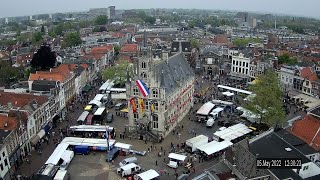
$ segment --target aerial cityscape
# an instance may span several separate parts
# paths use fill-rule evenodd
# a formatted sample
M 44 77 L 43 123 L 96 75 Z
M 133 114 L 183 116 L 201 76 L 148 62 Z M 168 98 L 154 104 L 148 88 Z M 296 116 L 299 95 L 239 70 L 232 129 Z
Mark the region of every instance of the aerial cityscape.
M 127 3 L 123 0 L 76 2 L 67 0 L 64 5 L 60 0 L 53 4 L 26 5 L 29 3 L 14 0 L 2 3 L 0 10 L 0 180 L 172 180 L 320 180 L 320 17 L 315 11 L 318 3 L 303 5 L 284 0 L 274 7 L 275 0 L 271 0 L 269 5 L 255 3 L 244 0 L 244 5 L 238 2 L 229 7 L 231 1 L 201 0 L 188 3 L 184 1 L 155 1 L 148 4 L 143 0 Z M 17 8 L 12 12 L 13 5 Z

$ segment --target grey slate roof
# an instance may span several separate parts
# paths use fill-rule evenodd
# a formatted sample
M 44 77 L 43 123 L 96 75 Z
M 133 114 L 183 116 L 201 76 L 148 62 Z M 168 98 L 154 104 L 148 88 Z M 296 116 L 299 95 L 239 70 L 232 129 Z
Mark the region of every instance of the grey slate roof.
M 39 91 L 51 91 L 49 90 L 56 87 L 56 81 L 40 80 L 34 80 L 32 84 L 32 90 Z
M 252 142 L 249 146 L 252 153 L 258 155 L 257 157 L 260 158 L 301 158 L 303 164 L 311 161 L 301 153 L 294 147 L 288 143 L 278 135 L 274 132 L 270 134 L 269 134 L 262 138 L 256 141 Z M 280 179 L 292 178 L 296 180 L 302 179 L 300 176 L 291 169 L 270 169 L 270 171 L 274 174 Z M 290 148 L 292 150 L 288 152 L 284 149 L 286 148 Z
M 169 56 L 168 63 L 164 60 L 155 65 L 155 70 L 154 72 L 156 77 L 160 82 L 160 86 L 161 88 L 165 88 L 166 92 L 166 95 L 170 94 L 172 91 L 180 86 L 179 83 L 184 84 L 185 81 L 194 76 L 194 72 L 193 71 L 190 67 L 187 61 L 182 53 L 179 53 L 175 55 L 170 57 Z
M 204 47 L 205 48 L 200 49 L 201 54 L 206 54 L 210 53 L 210 52 L 220 56 L 223 54 L 219 54 L 219 52 L 223 52 L 223 50 L 222 46 L 208 45 Z
M 281 129 L 281 130 L 274 132 L 277 134 L 287 142 L 294 147 L 299 151 L 305 155 L 309 155 L 312 154 L 317 153 L 317 151 L 311 147 L 305 142 L 299 138 L 295 136 L 286 130 L 285 129 Z

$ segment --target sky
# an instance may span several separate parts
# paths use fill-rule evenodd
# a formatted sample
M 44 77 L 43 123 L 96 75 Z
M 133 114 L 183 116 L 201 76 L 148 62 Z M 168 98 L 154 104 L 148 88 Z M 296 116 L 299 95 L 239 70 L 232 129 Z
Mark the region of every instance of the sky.
M 0 0 L 0 17 L 22 16 L 47 13 L 66 12 L 86 11 L 92 8 L 103 8 L 111 5 L 115 5 L 117 9 L 132 9 L 163 8 L 204 9 L 227 10 L 232 10 L 249 11 L 266 13 L 287 14 L 292 15 L 313 17 L 320 18 L 320 13 L 318 9 L 320 6 L 320 0 Z

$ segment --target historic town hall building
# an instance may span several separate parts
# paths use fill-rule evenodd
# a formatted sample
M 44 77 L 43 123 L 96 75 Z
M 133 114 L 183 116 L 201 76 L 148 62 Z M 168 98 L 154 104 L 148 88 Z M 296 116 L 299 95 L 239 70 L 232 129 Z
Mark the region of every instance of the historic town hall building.
M 147 53 L 137 59 L 133 66 L 134 76 L 126 85 L 127 91 L 127 95 L 129 114 L 128 112 L 129 124 L 129 130 L 132 136 L 137 138 L 149 140 L 164 137 L 177 126 L 178 122 L 182 120 L 188 113 L 193 104 L 194 83 L 195 79 L 194 73 L 187 61 L 182 53 L 178 53 L 170 57 L 169 57 L 167 52 L 158 51 L 158 53 Z M 149 89 L 150 93 L 148 96 L 144 97 L 134 81 L 139 79 L 142 80 Z

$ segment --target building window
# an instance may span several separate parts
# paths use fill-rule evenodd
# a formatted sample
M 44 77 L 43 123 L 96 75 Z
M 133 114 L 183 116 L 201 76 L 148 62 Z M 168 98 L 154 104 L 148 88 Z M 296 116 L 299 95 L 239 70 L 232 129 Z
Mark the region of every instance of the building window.
M 153 89 L 152 93 L 154 98 L 158 98 L 158 93 L 157 89 Z
M 4 170 L 3 165 L 2 163 L 0 166 L 1 167 L 1 171 L 3 171 Z
M 159 101 L 154 101 L 154 105 L 156 111 L 157 110 L 159 109 L 158 102 Z
M 145 72 L 141 73 L 141 78 L 147 78 L 147 76 Z
M 5 152 L 4 153 L 3 151 L 2 156 L 5 157 Z
M 157 114 L 153 114 L 152 116 L 153 124 L 153 128 L 156 128 L 157 130 L 158 126 L 158 115 Z
M 232 71 L 235 72 L 235 67 L 234 68 L 233 66 Z
M 144 69 L 146 68 L 146 62 L 142 62 L 141 64 L 141 68 Z
M 246 63 L 246 67 L 248 67 L 248 63 Z
M 6 158 L 4 161 L 6 167 L 7 165 L 8 167 L 8 162 Z
M 306 81 L 306 86 L 309 86 L 309 81 Z
M 149 108 L 149 101 L 147 99 L 145 102 L 145 109 L 148 110 Z
M 248 74 L 248 69 L 246 69 L 246 74 Z
M 134 114 L 134 120 L 137 120 L 139 118 L 138 113 L 134 113 L 133 116 Z
M 235 60 L 233 60 L 233 65 L 235 65 Z
M 245 66 L 245 62 L 243 62 L 243 66 Z
M 136 88 L 133 89 L 133 94 L 134 96 L 138 96 L 139 94 L 139 90 Z

